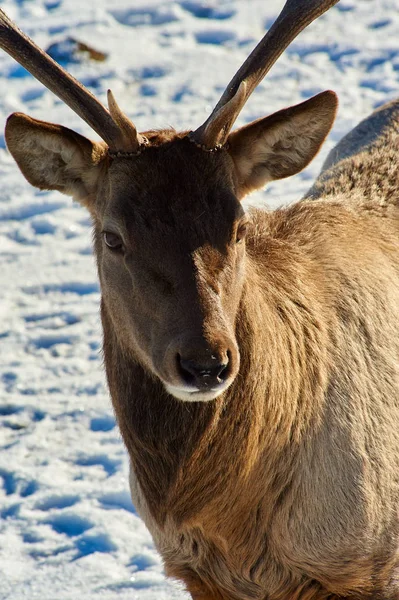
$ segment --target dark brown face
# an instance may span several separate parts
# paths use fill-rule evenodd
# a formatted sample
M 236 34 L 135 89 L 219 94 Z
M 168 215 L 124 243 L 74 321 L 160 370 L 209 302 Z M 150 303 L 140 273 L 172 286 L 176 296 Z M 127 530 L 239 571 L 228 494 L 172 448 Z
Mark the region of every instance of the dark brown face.
M 190 401 L 203 401 L 215 399 L 232 383 L 239 369 L 239 353 L 235 337 L 235 319 L 241 296 L 245 265 L 245 242 L 246 216 L 234 193 L 232 161 L 225 150 L 212 153 L 202 151 L 184 137 L 144 151 L 139 157 L 115 160 L 109 170 L 106 187 L 98 199 L 95 233 L 97 256 L 104 303 L 121 345 L 163 382 L 167 391 L 178 399 Z

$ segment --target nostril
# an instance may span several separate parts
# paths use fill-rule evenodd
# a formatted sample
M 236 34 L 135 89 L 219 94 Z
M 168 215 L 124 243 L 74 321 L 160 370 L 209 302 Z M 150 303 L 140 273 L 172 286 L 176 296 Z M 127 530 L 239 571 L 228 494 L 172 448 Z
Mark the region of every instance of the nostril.
M 177 354 L 177 363 L 178 371 L 183 380 L 188 384 L 191 385 L 195 384 L 195 378 L 196 380 L 195 374 L 193 371 L 193 367 L 192 365 L 193 361 L 183 359 L 180 354 Z
M 227 362 L 220 365 L 219 364 L 220 369 L 217 375 L 218 379 L 221 381 L 225 381 L 226 378 L 227 380 L 228 374 L 228 370 L 229 372 L 228 366 L 229 368 L 229 363 Z

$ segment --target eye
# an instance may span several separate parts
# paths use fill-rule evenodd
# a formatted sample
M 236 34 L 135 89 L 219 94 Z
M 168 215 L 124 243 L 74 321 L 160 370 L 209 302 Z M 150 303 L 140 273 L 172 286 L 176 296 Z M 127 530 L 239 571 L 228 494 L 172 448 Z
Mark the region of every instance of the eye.
M 246 222 L 239 224 L 236 234 L 236 243 L 240 243 L 245 237 L 247 230 L 247 229 L 248 226 Z
M 121 251 L 123 248 L 123 242 L 120 236 L 112 232 L 103 231 L 103 237 L 104 241 L 108 248 L 109 248 L 114 251 Z

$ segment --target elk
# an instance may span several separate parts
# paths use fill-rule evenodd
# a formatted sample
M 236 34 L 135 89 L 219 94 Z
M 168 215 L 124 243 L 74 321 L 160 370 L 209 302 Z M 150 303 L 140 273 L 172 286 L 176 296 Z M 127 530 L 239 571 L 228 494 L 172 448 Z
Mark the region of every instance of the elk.
M 303 28 L 335 4 L 337 0 L 288 0 L 277 20 L 233 78 L 209 118 L 195 131 L 178 133 L 172 130 L 139 132 L 118 107 L 112 93 L 108 93 L 109 111 L 29 40 L 0 12 L 0 45 L 66 103 L 99 134 L 103 142 L 93 142 L 64 127 L 13 113 L 6 123 L 7 146 L 27 180 L 41 189 L 56 189 L 77 199 L 91 213 L 100 283 L 105 365 L 112 401 L 131 463 L 130 487 L 135 506 L 149 528 L 169 575 L 182 581 L 194 600 L 393 600 L 399 598 L 399 186 L 397 165 L 399 101 L 386 105 L 361 124 L 331 151 L 322 173 L 306 197 L 294 205 L 271 212 L 254 209 L 245 214 L 240 202 L 250 191 L 302 170 L 317 152 L 333 122 L 337 101 L 330 90 L 231 132 L 234 121 L 253 90 L 285 48 Z

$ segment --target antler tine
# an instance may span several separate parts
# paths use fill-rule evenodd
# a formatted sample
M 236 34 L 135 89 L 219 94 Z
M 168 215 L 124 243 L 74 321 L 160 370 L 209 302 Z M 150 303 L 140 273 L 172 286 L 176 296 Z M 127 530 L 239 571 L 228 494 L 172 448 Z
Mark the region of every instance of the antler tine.
M 58 64 L 17 27 L 9 17 L 0 8 L 0 46 L 37 79 L 56 95 L 87 123 L 108 145 L 113 150 L 129 151 L 134 152 L 138 150 L 139 143 L 135 126 L 131 123 L 130 135 L 127 135 L 126 122 L 123 132 L 105 107 L 79 82 Z
M 190 134 L 191 139 L 198 145 L 210 149 L 224 144 L 231 128 L 248 98 L 282 53 L 301 31 L 307 27 L 310 23 L 338 2 L 340 0 L 287 0 L 279 16 L 273 25 L 233 77 L 213 111 L 206 121 L 194 132 Z M 238 102 L 233 100 L 238 91 L 242 99 Z M 224 114 L 223 125 L 220 125 L 222 109 Z M 243 83 L 245 83 L 245 94 L 241 92 Z M 230 111 L 226 108 L 230 103 Z

